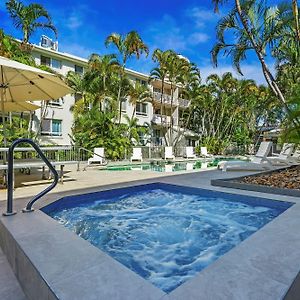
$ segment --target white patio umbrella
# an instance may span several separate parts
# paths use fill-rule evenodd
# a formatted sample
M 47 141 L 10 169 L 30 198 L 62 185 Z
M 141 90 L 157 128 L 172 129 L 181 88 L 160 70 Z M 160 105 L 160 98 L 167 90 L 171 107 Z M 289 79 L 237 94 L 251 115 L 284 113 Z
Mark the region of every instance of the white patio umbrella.
M 10 102 L 25 102 L 31 100 L 55 100 L 66 95 L 71 93 L 72 91 L 63 81 L 60 77 L 45 71 L 8 59 L 0 56 L 0 109 L 2 113 L 3 130 L 4 138 L 4 143 L 6 143 L 5 132 L 5 103 Z

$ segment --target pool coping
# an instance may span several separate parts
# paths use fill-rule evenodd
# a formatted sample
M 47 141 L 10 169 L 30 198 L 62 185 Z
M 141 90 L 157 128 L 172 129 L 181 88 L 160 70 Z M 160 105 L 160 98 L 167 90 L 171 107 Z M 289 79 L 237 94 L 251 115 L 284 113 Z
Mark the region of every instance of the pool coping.
M 46 299 L 80 299 L 97 299 L 101 297 L 105 299 L 199 299 L 199 294 L 205 299 L 277 299 L 283 298 L 296 277 L 300 269 L 300 254 L 293 250 L 300 248 L 300 239 L 297 230 L 300 225 L 299 215 L 300 211 L 300 201 L 278 217 L 238 245 L 191 279 L 177 288 L 169 294 L 164 293 L 86 241 L 75 235 L 42 212 L 38 210 L 30 215 L 20 213 L 10 218 L 0 217 L 0 245 L 11 245 L 5 251 L 9 261 L 21 284 L 26 294 L 31 299 L 44 299 L 40 296 L 44 294 Z M 115 188 L 148 183 L 171 181 L 172 177 L 156 180 L 146 180 L 120 184 L 116 184 L 87 190 L 92 192 Z M 77 190 L 76 193 L 66 192 L 50 196 L 44 201 L 43 206 L 65 196 L 81 193 Z M 27 199 L 17 202 L 17 209 L 20 210 Z M 89 263 L 77 259 L 79 255 L 89 258 Z M 63 281 L 53 275 L 62 272 L 63 267 Z M 257 197 L 272 199 L 272 195 L 265 194 Z M 29 272 L 31 280 L 23 276 Z M 55 265 L 54 257 L 61 263 Z M 72 274 L 66 274 L 68 269 L 72 269 Z M 277 241 L 281 238 L 285 247 Z M 92 290 L 97 294 L 85 293 Z M 178 180 L 185 175 L 178 175 Z M 93 259 L 101 261 L 96 263 Z M 206 189 L 215 189 L 211 187 Z
M 258 174 L 255 174 L 230 178 L 220 179 L 215 179 L 211 180 L 211 185 L 214 186 L 218 186 L 222 187 L 238 189 L 258 192 L 283 195 L 295 197 L 300 197 L 300 190 L 283 188 L 272 187 L 264 185 L 252 184 L 237 182 L 247 177 L 255 177 L 261 174 L 265 174 L 265 175 L 273 173 L 274 171 L 278 171 L 288 169 L 286 168 L 287 167 L 279 169 L 262 172 Z

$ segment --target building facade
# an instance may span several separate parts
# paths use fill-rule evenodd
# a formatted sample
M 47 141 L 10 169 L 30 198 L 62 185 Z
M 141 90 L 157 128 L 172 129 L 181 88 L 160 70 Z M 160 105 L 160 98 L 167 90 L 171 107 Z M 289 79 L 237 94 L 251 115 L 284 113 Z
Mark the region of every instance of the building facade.
M 134 83 L 138 81 L 143 84 L 147 85 L 151 91 L 153 96 L 153 101 L 151 102 L 137 104 L 136 109 L 131 105 L 129 99 L 122 101 L 122 117 L 121 122 L 126 123 L 125 114 L 130 118 L 133 116 L 138 119 L 138 126 L 151 126 L 151 136 L 147 138 L 148 144 L 155 145 L 165 145 L 168 139 L 171 120 L 173 124 L 174 132 L 180 136 L 180 145 L 195 145 L 197 137 L 194 133 L 184 130 L 180 126 L 182 121 L 180 117 L 185 109 L 189 107 L 190 101 L 179 97 L 180 91 L 180 86 L 176 89 L 172 102 L 171 97 L 171 91 L 170 86 L 166 85 L 164 89 L 164 94 L 162 95 L 159 81 L 154 81 L 148 84 L 149 75 L 134 71 L 126 68 L 127 77 Z M 36 111 L 34 115 L 34 130 L 40 132 L 42 144 L 70 145 L 72 141 L 71 135 L 73 122 L 73 115 L 70 108 L 75 104 L 75 99 L 74 95 L 68 95 L 63 98 L 48 102 L 46 106 Z M 73 71 L 82 74 L 87 66 L 89 60 L 79 57 L 58 51 L 58 46 L 43 35 L 40 45 L 33 45 L 33 49 L 32 53 L 35 60 L 36 64 L 49 66 L 56 72 L 65 76 L 69 71 Z

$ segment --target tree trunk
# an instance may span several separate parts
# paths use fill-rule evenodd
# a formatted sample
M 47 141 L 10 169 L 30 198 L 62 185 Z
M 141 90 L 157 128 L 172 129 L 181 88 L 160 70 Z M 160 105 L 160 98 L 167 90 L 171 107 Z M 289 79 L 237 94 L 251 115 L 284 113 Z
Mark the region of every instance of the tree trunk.
M 292 0 L 293 13 L 295 21 L 296 36 L 300 43 L 300 31 L 299 18 L 298 5 L 297 0 Z
M 31 136 L 32 129 L 33 117 L 33 112 L 30 112 L 29 116 L 28 131 L 28 136 L 26 137 L 30 138 Z
M 186 123 L 183 126 L 183 130 L 180 132 L 178 134 L 175 140 L 174 141 L 174 147 L 178 145 L 177 144 L 182 136 L 183 136 L 185 132 L 186 133 L 187 130 L 191 120 L 192 114 L 194 110 L 192 110 L 194 109 L 190 110 Z M 178 127 L 179 129 L 179 126 Z
M 164 76 L 161 81 L 162 82 L 161 89 L 161 102 L 160 111 L 161 127 L 164 137 L 165 143 L 166 145 L 167 143 L 166 133 L 163 126 L 163 106 L 164 108 L 163 102 L 164 86 L 164 78 L 165 80 Z
M 170 122 L 169 135 L 170 133 L 169 140 L 169 144 L 170 142 L 169 146 L 172 146 L 173 142 L 173 124 L 174 126 L 173 121 L 173 108 L 174 94 L 173 85 L 171 81 L 171 111 Z
M 122 69 L 122 73 L 120 75 L 120 82 L 118 92 L 117 98 L 117 102 L 119 106 L 119 124 L 121 123 L 122 109 L 121 95 L 123 79 L 124 79 L 124 75 L 126 63 L 126 59 L 125 61 L 124 59 Z
M 132 114 L 132 118 L 130 119 L 133 119 L 135 115 L 136 109 L 136 102 L 134 105 L 133 113 Z

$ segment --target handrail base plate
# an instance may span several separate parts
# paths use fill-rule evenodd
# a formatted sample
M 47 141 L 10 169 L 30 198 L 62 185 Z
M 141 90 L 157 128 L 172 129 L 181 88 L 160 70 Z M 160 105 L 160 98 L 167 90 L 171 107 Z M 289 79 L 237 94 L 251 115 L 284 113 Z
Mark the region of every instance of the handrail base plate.
M 33 212 L 35 210 L 33 208 L 29 209 L 26 208 L 22 209 L 22 212 L 25 213 Z
M 5 212 L 1 215 L 5 216 L 11 216 L 16 214 L 18 213 L 14 211 L 10 213 Z

